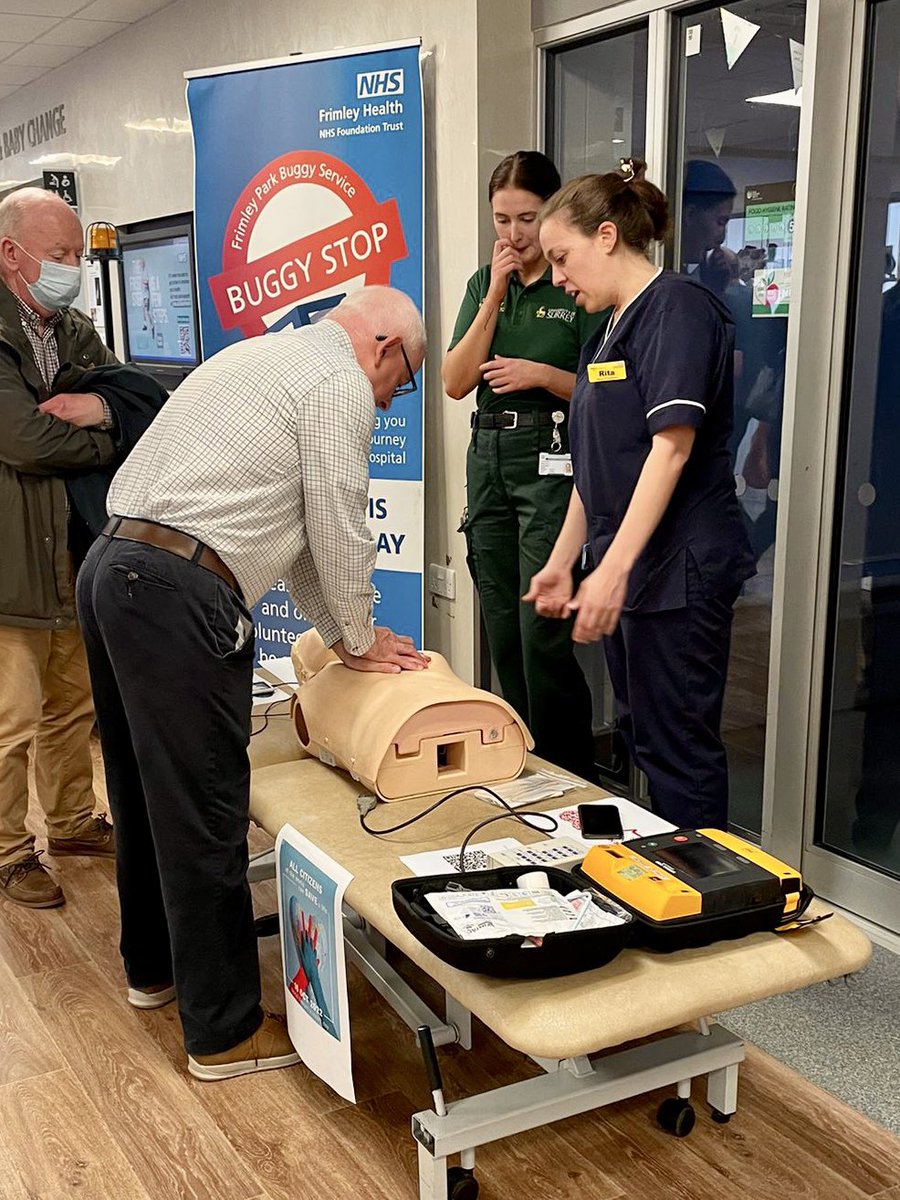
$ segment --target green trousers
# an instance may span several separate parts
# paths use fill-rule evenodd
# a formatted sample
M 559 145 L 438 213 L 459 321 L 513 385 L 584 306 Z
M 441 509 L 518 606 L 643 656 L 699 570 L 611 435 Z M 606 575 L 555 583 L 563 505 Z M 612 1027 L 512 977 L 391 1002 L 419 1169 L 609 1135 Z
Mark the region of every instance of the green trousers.
M 592 701 L 585 678 L 574 656 L 570 621 L 538 617 L 532 604 L 520 601 L 534 575 L 546 564 L 567 510 L 572 484 L 570 476 L 538 474 L 539 453 L 549 451 L 553 427 L 539 426 L 508 430 L 474 430 L 467 456 L 467 515 L 461 528 L 467 539 L 469 569 L 478 592 L 491 655 L 503 696 L 527 723 L 535 739 L 535 753 L 585 778 L 595 779 L 592 728 Z M 564 429 L 563 452 L 568 452 Z

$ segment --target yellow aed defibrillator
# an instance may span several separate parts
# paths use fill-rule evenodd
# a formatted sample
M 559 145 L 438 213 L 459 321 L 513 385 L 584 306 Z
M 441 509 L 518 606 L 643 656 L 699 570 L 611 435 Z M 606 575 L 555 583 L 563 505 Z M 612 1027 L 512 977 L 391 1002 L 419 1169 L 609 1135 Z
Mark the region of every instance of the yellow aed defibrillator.
M 812 899 L 812 891 L 804 885 L 799 871 L 733 834 L 714 829 L 682 830 L 631 841 L 595 846 L 589 851 L 577 873 L 586 882 L 616 900 L 635 915 L 642 933 L 638 940 L 653 949 L 673 950 L 776 928 L 799 917 Z

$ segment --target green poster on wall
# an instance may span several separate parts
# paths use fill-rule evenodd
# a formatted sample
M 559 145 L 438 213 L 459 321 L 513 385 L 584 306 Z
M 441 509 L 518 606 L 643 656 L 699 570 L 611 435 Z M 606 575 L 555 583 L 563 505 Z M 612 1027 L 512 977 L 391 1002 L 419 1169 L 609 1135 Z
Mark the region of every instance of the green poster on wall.
M 748 246 L 756 247 L 765 258 L 753 272 L 752 317 L 786 317 L 789 312 L 791 293 L 795 197 L 795 185 L 793 180 L 781 183 L 764 184 L 747 187 L 745 194 L 745 237 Z

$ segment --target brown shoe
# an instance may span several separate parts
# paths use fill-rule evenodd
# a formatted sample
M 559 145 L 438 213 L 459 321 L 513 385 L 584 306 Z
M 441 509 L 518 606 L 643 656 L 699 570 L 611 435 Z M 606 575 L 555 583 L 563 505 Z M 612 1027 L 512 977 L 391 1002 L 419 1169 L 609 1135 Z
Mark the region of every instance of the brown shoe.
M 55 856 L 91 856 L 109 858 L 115 858 L 115 843 L 113 826 L 105 818 L 104 814 L 90 818 L 90 823 L 75 837 L 61 839 L 48 837 L 48 851 Z
M 255 1033 L 231 1049 L 217 1054 L 188 1056 L 188 1069 L 191 1075 L 201 1080 L 212 1081 L 230 1078 L 250 1073 L 290 1066 L 300 1062 L 300 1057 L 291 1043 L 284 1018 L 266 1013 L 262 1023 Z
M 40 862 L 40 856 L 44 851 L 37 851 L 19 861 L 0 868 L 0 896 L 14 903 L 31 908 L 47 908 L 59 906 L 65 903 L 65 897 L 61 888 Z

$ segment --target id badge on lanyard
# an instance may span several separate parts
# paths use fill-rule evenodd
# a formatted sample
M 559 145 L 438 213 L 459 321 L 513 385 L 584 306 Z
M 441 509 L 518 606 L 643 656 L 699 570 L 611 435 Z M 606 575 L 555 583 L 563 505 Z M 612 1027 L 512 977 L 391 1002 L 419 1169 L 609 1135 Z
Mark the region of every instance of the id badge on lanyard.
M 560 426 L 565 420 L 565 413 L 561 410 L 557 410 L 552 413 L 553 427 L 550 452 L 543 452 L 539 454 L 538 474 L 542 476 L 556 475 L 571 476 L 573 472 L 571 454 L 561 454 L 562 446 Z

